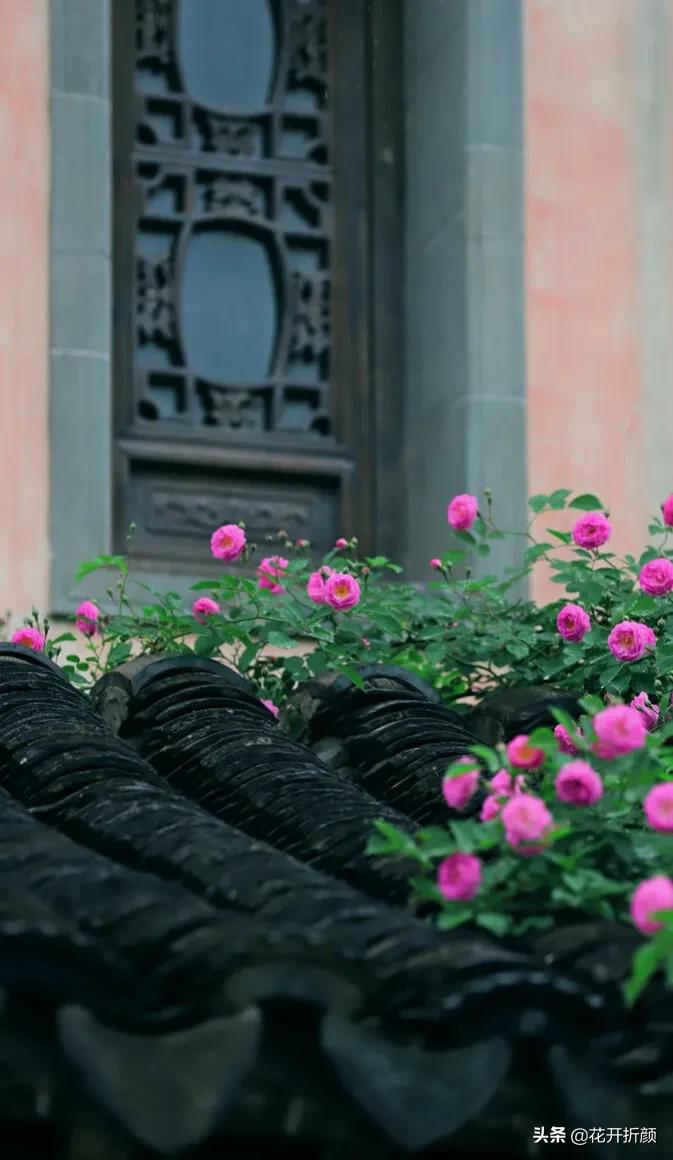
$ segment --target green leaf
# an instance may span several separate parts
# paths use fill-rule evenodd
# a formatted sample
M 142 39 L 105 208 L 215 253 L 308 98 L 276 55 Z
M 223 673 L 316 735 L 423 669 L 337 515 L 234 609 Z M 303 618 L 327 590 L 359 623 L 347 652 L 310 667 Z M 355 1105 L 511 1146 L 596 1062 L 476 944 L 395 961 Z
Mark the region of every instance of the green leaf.
M 341 666 L 338 671 L 341 675 L 345 676 L 358 688 L 362 690 L 365 688 L 364 682 L 357 670 L 349 666 Z
M 240 672 L 244 673 L 255 660 L 259 651 L 259 645 L 256 643 L 251 643 L 246 646 L 238 661 L 238 668 Z
M 443 564 L 451 566 L 454 566 L 463 562 L 466 557 L 466 552 L 462 550 L 454 549 L 443 553 L 441 559 Z
M 534 513 L 537 514 L 544 510 L 548 506 L 549 500 L 549 496 L 542 494 L 537 494 L 530 497 L 528 502 L 529 506 Z
M 466 543 L 473 545 L 477 542 L 475 538 L 470 532 L 462 530 L 453 530 L 453 535 L 457 538 Z
M 549 528 L 547 528 L 546 531 L 560 541 L 561 543 L 568 544 L 571 542 L 571 533 L 567 532 L 563 532 Z
M 560 510 L 565 507 L 567 498 L 571 493 L 571 489 L 556 489 L 549 497 L 549 507 L 553 510 Z
M 498 936 L 502 936 L 508 933 L 512 925 L 512 921 L 509 915 L 503 913 L 493 912 L 482 912 L 476 915 L 476 923 Z
M 267 636 L 267 644 L 272 647 L 283 649 L 291 649 L 296 647 L 297 642 L 285 634 L 279 631 L 271 630 Z
M 132 655 L 132 649 L 131 645 L 125 642 L 119 642 L 112 647 L 108 655 L 107 662 L 108 668 L 115 667 L 124 663 Z
M 377 844 L 377 836 L 372 834 L 368 847 L 368 852 L 399 854 L 418 856 L 418 851 L 414 842 L 409 836 L 391 824 L 381 819 L 376 819 L 374 825 L 381 839 L 385 839 L 385 848 L 381 848 L 380 840 Z M 372 843 L 375 843 L 380 847 L 376 850 L 372 850 Z
M 489 771 L 495 773 L 500 769 L 502 762 L 497 752 L 486 746 L 478 744 L 470 747 L 470 752 L 484 761 Z
M 590 493 L 582 493 L 574 498 L 568 505 L 571 508 L 587 511 L 604 510 L 604 506 L 598 497 Z
M 447 931 L 452 929 L 472 919 L 472 912 L 466 908 L 456 907 L 450 910 L 446 909 L 441 912 L 437 919 L 437 925 L 440 930 Z
M 632 973 L 624 988 L 624 995 L 627 1006 L 631 1007 L 659 968 L 666 955 L 666 948 L 655 939 L 643 946 L 636 952 L 632 961 Z
M 121 556 L 100 555 L 93 560 L 80 565 L 75 574 L 75 580 L 78 582 L 94 571 L 106 568 L 114 568 L 121 572 L 125 573 L 129 570 L 125 557 Z
M 197 636 L 194 645 L 194 651 L 197 655 L 204 656 L 208 656 L 217 649 L 218 642 L 211 632 L 203 632 Z
M 545 555 L 548 550 L 552 549 L 553 545 L 545 542 L 541 542 L 535 544 L 525 550 L 524 559 L 527 564 L 532 564 Z

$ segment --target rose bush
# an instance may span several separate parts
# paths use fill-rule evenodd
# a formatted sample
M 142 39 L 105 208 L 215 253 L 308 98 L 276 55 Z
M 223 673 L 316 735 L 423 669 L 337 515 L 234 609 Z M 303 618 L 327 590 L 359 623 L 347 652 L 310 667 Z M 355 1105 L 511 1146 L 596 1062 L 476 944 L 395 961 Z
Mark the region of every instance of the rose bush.
M 373 853 L 415 859 L 419 871 L 412 884 L 416 901 L 435 904 L 438 925 L 445 930 L 470 922 L 502 935 L 547 929 L 571 911 L 633 923 L 649 940 L 635 956 L 633 973 L 625 992 L 632 1002 L 653 973 L 662 966 L 673 986 L 673 747 L 673 721 L 649 733 L 638 710 L 622 704 L 605 708 L 598 697 L 583 698 L 584 714 L 577 726 L 559 710 L 555 712 L 564 731 L 575 736 L 579 756 L 569 758 L 553 729 L 543 728 L 509 746 L 475 747 L 472 751 L 490 773 L 490 793 L 483 803 L 480 820 L 450 821 L 446 827 L 427 827 L 413 838 L 382 822 L 370 845 Z M 469 754 L 448 769 L 443 786 L 444 799 L 456 809 L 465 809 L 478 784 L 466 783 Z M 446 873 L 456 857 L 469 860 L 469 879 Z M 543 763 L 528 764 L 523 775 L 520 759 L 525 746 L 528 752 L 543 752 Z M 459 887 L 466 879 L 470 891 Z
M 135 653 L 190 652 L 224 658 L 252 681 L 268 709 L 293 730 L 297 687 L 305 679 L 340 670 L 359 684 L 356 665 L 365 660 L 399 664 L 427 679 L 457 710 L 485 692 L 510 686 L 554 684 L 582 698 L 586 713 L 579 725 L 560 714 L 557 728 L 515 738 L 505 747 L 471 753 L 437 791 L 457 810 L 477 791 L 476 758 L 492 777 L 479 819 L 424 832 L 416 842 L 390 831 L 374 839 L 376 850 L 415 856 L 420 870 L 413 884 L 419 898 L 436 902 L 440 926 L 472 921 L 503 934 L 551 923 L 557 910 L 577 909 L 634 922 L 649 939 L 638 961 L 630 996 L 662 962 L 673 982 L 673 924 L 671 910 L 673 827 L 670 698 L 673 682 L 673 495 L 648 527 L 652 540 L 637 557 L 611 551 L 613 523 L 598 497 L 559 489 L 530 499 L 529 525 L 518 532 L 499 528 L 491 496 L 458 495 L 447 505 L 447 532 L 456 543 L 430 560 L 434 576 L 423 591 L 398 579 L 401 569 L 384 557 L 362 556 L 356 539 L 341 536 L 323 559 L 315 559 L 309 543 L 281 533 L 256 546 L 241 524 L 223 524 L 210 535 L 210 553 L 221 571 L 194 585 L 186 607 L 183 593 L 157 593 L 132 576 L 127 556 L 101 556 L 79 568 L 79 581 L 98 569 L 116 574 L 103 602 L 83 601 L 74 622 L 86 655 L 67 649 L 75 634 L 51 638 L 49 625 L 34 612 L 13 639 L 49 653 L 75 681 L 85 686 Z M 494 544 L 510 535 L 521 540 L 521 563 L 500 576 L 482 573 Z M 542 606 L 517 594 L 532 571 L 544 565 L 559 588 L 559 599 Z M 557 511 L 576 515 L 570 532 L 553 526 Z

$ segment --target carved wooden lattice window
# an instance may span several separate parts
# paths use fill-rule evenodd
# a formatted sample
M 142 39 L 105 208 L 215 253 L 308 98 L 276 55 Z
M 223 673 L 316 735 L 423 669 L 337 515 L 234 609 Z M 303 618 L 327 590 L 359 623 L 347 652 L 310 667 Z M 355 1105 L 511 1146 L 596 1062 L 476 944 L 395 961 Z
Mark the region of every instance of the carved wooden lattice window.
M 364 35 L 364 3 L 343 0 L 336 18 L 329 0 L 115 0 L 115 378 L 117 457 L 115 520 L 119 540 L 132 519 L 136 522 L 135 551 L 142 560 L 186 567 L 207 554 L 207 532 L 221 522 L 243 520 L 256 539 L 280 528 L 326 547 L 345 526 L 367 538 L 368 421 L 364 313 L 363 156 L 356 151 L 362 133 L 352 92 L 365 93 L 351 58 L 344 76 L 338 63 Z M 350 145 L 342 153 L 337 190 L 334 174 L 338 116 L 349 121 Z M 330 76 L 350 91 L 333 100 Z M 335 232 L 344 256 L 335 268 Z M 353 505 L 353 471 L 361 495 Z

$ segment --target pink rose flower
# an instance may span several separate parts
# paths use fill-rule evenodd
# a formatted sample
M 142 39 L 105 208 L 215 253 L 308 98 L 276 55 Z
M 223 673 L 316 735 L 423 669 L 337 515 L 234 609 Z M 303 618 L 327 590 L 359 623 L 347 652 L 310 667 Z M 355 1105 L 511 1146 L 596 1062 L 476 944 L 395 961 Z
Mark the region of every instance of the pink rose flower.
M 644 800 L 643 805 L 644 812 L 649 825 L 659 833 L 673 833 L 673 782 L 659 783 L 651 788 Z
M 511 797 L 502 808 L 501 815 L 505 830 L 506 841 L 515 848 L 524 842 L 537 842 L 546 835 L 553 823 L 553 817 L 542 800 L 532 794 L 522 793 Z
M 598 712 L 593 719 L 593 726 L 596 736 L 595 752 L 602 758 L 611 759 L 628 753 L 645 745 L 647 730 L 643 717 L 638 710 L 626 705 L 612 705 Z
M 663 922 L 652 920 L 651 915 L 659 911 L 673 909 L 673 880 L 662 874 L 654 876 L 640 883 L 631 897 L 630 911 L 632 920 L 637 929 L 646 935 L 654 934 L 663 927 Z
M 441 893 L 444 898 L 451 901 L 470 901 L 478 891 L 481 881 L 481 861 L 477 856 L 461 852 L 457 852 L 444 859 L 438 867 L 438 886 Z
M 654 637 L 651 629 L 646 634 L 643 630 L 647 627 L 637 622 L 627 620 L 620 622 L 611 629 L 608 638 L 608 647 L 618 661 L 633 661 L 641 659 L 645 652 L 650 639 L 649 634 Z
M 511 764 L 519 768 L 535 770 L 543 765 L 545 758 L 545 753 L 543 749 L 530 745 L 528 735 L 522 734 L 514 737 L 506 746 L 507 757 Z
M 332 572 L 327 579 L 325 586 L 325 602 L 337 610 L 348 610 L 359 603 L 361 596 L 360 586 L 356 578 L 349 574 Z
M 493 820 L 499 814 L 501 807 L 501 803 L 497 796 L 493 795 L 488 795 L 484 800 L 480 813 L 480 820 L 486 822 Z
M 637 709 L 641 714 L 645 723 L 646 729 L 650 731 L 655 728 L 659 719 L 660 709 L 658 704 L 650 700 L 648 694 L 643 691 L 633 698 L 630 703 L 631 707 Z
M 603 785 L 601 777 L 588 763 L 582 760 L 568 762 L 558 773 L 555 780 L 555 786 L 557 797 L 564 802 L 579 805 L 591 805 L 600 799 L 603 793 Z
M 295 541 L 295 546 L 299 549 L 305 548 L 309 546 L 309 540 L 301 538 Z
M 580 642 L 591 629 L 591 621 L 585 610 L 577 604 L 567 603 L 559 612 L 556 619 L 556 626 L 559 633 L 566 641 L 574 643 Z
M 447 516 L 448 522 L 454 530 L 470 530 L 476 520 L 478 512 L 478 501 L 475 496 L 468 494 L 461 494 L 454 497 L 449 504 L 447 510 Z
M 594 549 L 600 547 L 608 541 L 612 532 L 612 525 L 605 514 L 598 512 L 589 512 L 579 518 L 574 525 L 571 534 L 574 541 L 578 546 L 587 549 Z
M 325 584 L 327 577 L 331 574 L 332 569 L 324 565 L 322 568 L 312 573 L 309 577 L 306 588 L 307 594 L 313 602 L 321 604 L 325 603 Z
M 196 620 L 202 624 L 206 623 L 208 617 L 220 613 L 220 606 L 216 600 L 206 596 L 202 596 L 195 600 L 192 606 L 192 612 Z
M 467 756 L 459 759 L 456 763 L 470 767 L 465 773 L 444 777 L 442 785 L 442 790 L 445 801 L 450 808 L 458 810 L 463 810 L 475 793 L 479 782 L 479 768 L 475 766 L 475 759 Z
M 336 540 L 335 547 L 338 549 L 344 549 L 348 547 L 348 541 L 343 537 L 341 537 Z
M 220 527 L 213 532 L 210 540 L 211 554 L 218 559 L 229 562 L 237 560 L 242 554 L 246 545 L 246 536 L 244 531 L 239 525 L 229 524 Z
M 100 630 L 99 621 L 101 613 L 96 604 L 91 601 L 85 600 L 79 604 L 76 610 L 76 614 L 75 625 L 77 630 L 87 637 L 94 637 Z
M 434 558 L 430 560 L 430 567 L 436 570 L 441 569 L 442 565 L 440 558 Z
M 44 649 L 45 641 L 45 635 L 37 629 L 31 626 L 22 626 L 14 631 L 11 637 L 11 643 L 18 644 L 35 651 L 40 651 Z
M 260 588 L 267 589 L 274 594 L 279 594 L 285 591 L 281 581 L 285 575 L 285 571 L 289 565 L 289 561 L 281 556 L 274 555 L 261 560 L 258 566 L 258 585 Z
M 639 624 L 640 634 L 645 646 L 645 650 L 656 647 L 657 639 L 653 630 L 648 626 L 644 624 Z
M 278 718 L 280 714 L 279 708 L 275 705 L 273 701 L 269 699 L 261 699 L 261 703 L 274 717 Z
M 671 495 L 662 503 L 661 507 L 664 524 L 669 527 L 673 527 L 673 495 Z
M 494 793 L 499 795 L 508 797 L 515 793 L 522 792 L 525 784 L 523 775 L 518 775 L 514 778 L 507 770 L 501 769 L 490 779 L 489 784 Z
M 573 756 L 579 752 L 578 748 L 574 743 L 567 729 L 561 724 L 557 724 L 554 729 L 554 735 L 557 741 L 559 751 L 565 754 Z M 576 737 L 581 738 L 581 731 L 577 728 Z
M 652 560 L 643 565 L 639 575 L 639 583 L 642 590 L 651 596 L 660 596 L 669 593 L 673 588 L 673 564 L 666 556 Z

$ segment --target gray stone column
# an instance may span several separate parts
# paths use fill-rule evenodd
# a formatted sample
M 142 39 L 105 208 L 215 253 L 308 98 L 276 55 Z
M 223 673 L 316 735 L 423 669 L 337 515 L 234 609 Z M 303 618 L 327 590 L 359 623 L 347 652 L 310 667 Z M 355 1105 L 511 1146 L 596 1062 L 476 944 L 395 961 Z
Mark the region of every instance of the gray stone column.
M 72 582 L 75 564 L 108 550 L 111 542 L 111 463 L 112 441 L 111 410 L 111 184 L 110 23 L 109 0 L 51 0 L 51 111 L 52 141 L 50 414 L 51 568 L 51 610 L 66 613 L 76 600 Z
M 493 489 L 498 522 L 509 529 L 523 526 L 526 516 L 526 435 L 523 266 L 524 258 L 522 157 L 523 92 L 521 0 L 405 0 L 406 157 L 406 411 L 405 420 L 408 570 L 415 579 L 430 576 L 427 561 L 447 548 L 446 505 L 453 494 L 468 491 L 482 497 L 484 486 Z M 480 570 L 497 571 L 518 561 L 519 549 L 503 542 Z

